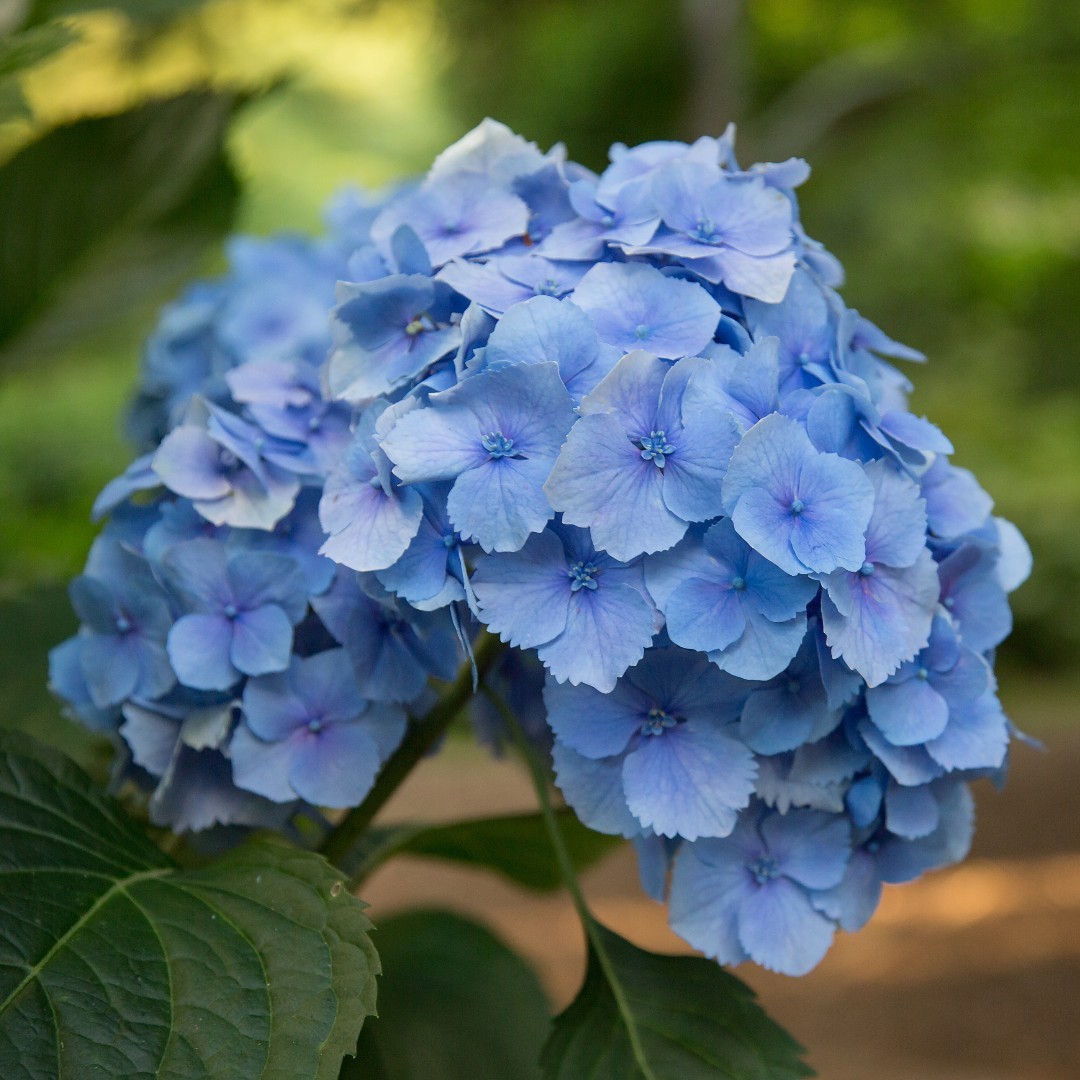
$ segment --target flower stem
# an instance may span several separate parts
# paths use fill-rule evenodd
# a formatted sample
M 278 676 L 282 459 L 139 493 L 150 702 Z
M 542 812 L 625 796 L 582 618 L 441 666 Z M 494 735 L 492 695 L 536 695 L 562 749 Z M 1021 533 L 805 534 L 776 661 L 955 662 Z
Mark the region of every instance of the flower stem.
M 559 826 L 551 800 L 548 778 L 534 748 L 525 735 L 513 712 L 502 698 L 486 686 L 484 692 L 503 716 L 529 771 L 540 805 L 542 816 L 565 884 L 581 922 L 593 955 L 602 970 L 625 1026 L 632 1053 L 644 1080 L 657 1080 L 644 1051 L 636 1019 L 631 1009 L 601 932 L 602 928 L 590 911 L 580 886 L 575 868 Z
M 423 716 L 411 719 L 404 739 L 382 768 L 371 790 L 361 804 L 350 811 L 332 831 L 320 847 L 320 851 L 332 864 L 341 865 L 376 815 L 422 758 L 434 747 L 471 697 L 502 651 L 503 646 L 499 639 L 485 632 L 478 639 L 474 648 L 475 674 L 471 664 L 464 665 L 453 682 L 434 706 Z

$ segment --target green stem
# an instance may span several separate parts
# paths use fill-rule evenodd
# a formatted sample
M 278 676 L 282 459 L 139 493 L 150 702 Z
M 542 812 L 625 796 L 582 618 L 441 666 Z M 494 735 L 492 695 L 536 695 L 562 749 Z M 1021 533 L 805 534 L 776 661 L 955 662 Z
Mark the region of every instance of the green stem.
M 626 1028 L 631 1049 L 644 1080 L 657 1080 L 645 1055 L 635 1019 L 609 955 L 598 923 L 589 909 L 578 880 L 576 871 L 560 829 L 551 800 L 548 778 L 533 746 L 528 740 L 514 714 L 505 701 L 487 686 L 482 690 L 502 715 L 527 766 L 539 801 L 542 815 L 565 885 L 570 895 L 593 953 L 604 974 Z
M 422 717 L 411 719 L 404 739 L 382 768 L 370 792 L 361 804 L 349 812 L 334 829 L 320 847 L 320 852 L 333 864 L 340 865 L 368 827 L 376 815 L 414 768 L 438 742 L 473 694 L 474 677 L 471 665 L 464 665 L 454 681 L 436 704 Z M 476 642 L 474 652 L 477 679 L 481 682 L 502 651 L 503 645 L 497 638 L 485 632 Z

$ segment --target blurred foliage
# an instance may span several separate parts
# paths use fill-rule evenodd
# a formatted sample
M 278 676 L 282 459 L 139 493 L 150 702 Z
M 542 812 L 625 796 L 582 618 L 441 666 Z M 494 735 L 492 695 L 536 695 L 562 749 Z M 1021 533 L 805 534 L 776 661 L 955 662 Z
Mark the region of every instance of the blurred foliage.
M 1080 242 L 1080 101 L 1080 5 L 1066 0 L 554 0 L 160 0 L 151 3 L 50 0 L 27 7 L 23 35 L 0 38 L 0 165 L 32 151 L 55 182 L 73 165 L 50 149 L 61 126 L 111 116 L 126 124 L 140 106 L 196 93 L 259 96 L 232 116 L 219 168 L 231 169 L 243 185 L 237 227 L 261 232 L 282 227 L 317 229 L 321 201 L 344 181 L 377 186 L 424 167 L 436 151 L 490 113 L 544 145 L 564 139 L 573 158 L 600 168 L 610 142 L 697 135 L 737 120 L 742 160 L 804 154 L 816 170 L 802 193 L 803 221 L 848 267 L 846 298 L 890 333 L 926 351 L 932 362 L 912 372 L 915 408 L 943 426 L 958 447 L 956 462 L 971 468 L 1033 543 L 1037 574 L 1015 597 L 1018 632 L 1005 646 L 1005 663 L 1060 674 L 1080 651 L 1080 385 L 1078 277 Z M 132 249 L 146 281 L 109 307 L 122 321 L 77 323 L 78 344 L 66 344 L 54 306 L 24 330 L 34 362 L 0 371 L 0 591 L 10 595 L 77 573 L 94 530 L 84 519 L 96 489 L 123 466 L 128 455 L 115 431 L 154 308 L 174 287 L 166 270 L 175 232 L 156 231 L 156 246 Z M 92 286 L 104 264 L 72 258 L 76 314 L 102 308 Z M 210 184 L 184 228 L 223 203 Z M 115 273 L 130 260 L 124 245 L 107 245 Z M 117 173 L 128 168 L 128 149 L 109 150 Z M 221 261 L 213 245 L 201 265 L 211 272 Z

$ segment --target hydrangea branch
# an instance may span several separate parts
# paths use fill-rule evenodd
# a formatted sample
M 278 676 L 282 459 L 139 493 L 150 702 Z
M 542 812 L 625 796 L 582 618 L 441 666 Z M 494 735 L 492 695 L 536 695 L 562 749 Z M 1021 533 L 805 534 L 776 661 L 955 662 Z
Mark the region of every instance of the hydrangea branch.
M 501 697 L 487 686 L 483 691 L 503 718 L 529 771 L 549 838 L 565 885 L 570 895 L 588 941 L 603 971 L 626 1029 L 634 1059 L 644 1080 L 657 1080 L 644 1052 L 635 1017 L 628 1004 L 597 923 L 588 906 L 578 880 L 573 861 L 559 827 L 550 796 L 548 777 L 535 748 L 530 742 L 513 712 Z
M 471 664 L 464 664 L 454 681 L 435 705 L 423 716 L 411 719 L 404 739 L 387 761 L 366 798 L 343 818 L 320 847 L 320 851 L 331 863 L 341 866 L 377 814 L 413 769 L 436 745 L 473 694 L 504 648 L 503 644 L 493 635 L 483 633 L 474 646 L 475 672 Z

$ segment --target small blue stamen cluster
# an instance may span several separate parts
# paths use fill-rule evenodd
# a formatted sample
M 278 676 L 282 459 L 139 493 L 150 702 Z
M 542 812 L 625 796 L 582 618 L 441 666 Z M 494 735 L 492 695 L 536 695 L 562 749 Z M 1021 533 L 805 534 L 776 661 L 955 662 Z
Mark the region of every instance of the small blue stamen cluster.
M 709 956 L 799 975 L 822 959 L 837 929 L 856 930 L 872 915 L 883 886 L 963 858 L 973 829 L 969 779 L 1003 774 L 1012 730 L 997 700 L 992 656 L 1011 628 L 1007 594 L 1027 577 L 1030 553 L 932 423 L 908 411 L 909 382 L 894 362 L 923 360 L 842 302 L 840 264 L 802 229 L 795 192 L 810 171 L 799 159 L 741 168 L 731 136 L 617 147 L 599 175 L 488 120 L 441 155 L 424 180 L 371 202 L 345 195 L 332 204 L 327 239 L 234 240 L 225 277 L 195 286 L 165 311 L 147 349 L 131 430 L 145 452 L 98 500 L 109 519 L 70 595 L 83 627 L 51 654 L 51 683 L 84 722 L 115 733 L 126 749 L 123 774 L 148 788 L 153 820 L 185 830 L 218 822 L 281 825 L 301 807 L 357 805 L 403 734 L 405 719 L 461 661 L 456 644 L 482 625 L 513 647 L 492 676 L 527 716 L 543 708 L 559 787 L 588 826 L 634 840 L 647 889 L 669 902 L 673 928 Z

